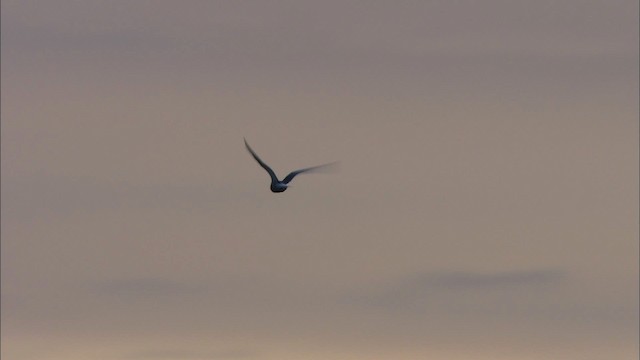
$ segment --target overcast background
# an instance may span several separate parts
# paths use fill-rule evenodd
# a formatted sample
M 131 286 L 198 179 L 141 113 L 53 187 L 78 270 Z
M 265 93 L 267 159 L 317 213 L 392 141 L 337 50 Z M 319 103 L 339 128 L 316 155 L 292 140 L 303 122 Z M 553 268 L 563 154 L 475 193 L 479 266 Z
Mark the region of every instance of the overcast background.
M 636 359 L 638 352 L 638 1 L 631 1 L 203 1 L 1 1 L 2 105 L 2 359 L 395 359 Z M 244 149 L 243 137 L 281 176 L 294 169 L 336 160 L 342 163 L 338 173 L 299 176 L 285 194 L 271 194 L 267 175 Z

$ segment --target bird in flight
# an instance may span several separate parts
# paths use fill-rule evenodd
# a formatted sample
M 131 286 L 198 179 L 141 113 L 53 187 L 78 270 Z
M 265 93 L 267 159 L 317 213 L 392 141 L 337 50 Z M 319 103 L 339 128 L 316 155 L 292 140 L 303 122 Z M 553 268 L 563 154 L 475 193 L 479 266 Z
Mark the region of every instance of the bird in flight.
M 293 179 L 296 176 L 302 173 L 311 172 L 325 168 L 328 168 L 336 163 L 330 163 L 312 167 L 296 170 L 290 173 L 281 181 L 279 181 L 275 173 L 268 165 L 263 162 L 251 148 L 244 138 L 244 142 L 247 149 L 258 163 L 263 168 L 267 171 L 271 179 L 271 183 L 270 187 L 271 191 L 275 193 L 284 192 L 288 188 L 289 184 Z

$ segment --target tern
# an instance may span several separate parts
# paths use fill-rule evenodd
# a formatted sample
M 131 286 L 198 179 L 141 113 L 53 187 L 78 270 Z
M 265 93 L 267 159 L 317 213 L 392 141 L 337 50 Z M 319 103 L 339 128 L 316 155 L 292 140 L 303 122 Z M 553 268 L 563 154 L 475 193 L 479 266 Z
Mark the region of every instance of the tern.
M 270 176 L 271 180 L 270 190 L 275 193 L 283 192 L 288 188 L 289 184 L 293 179 L 296 176 L 302 173 L 310 172 L 326 168 L 336 163 L 330 163 L 312 167 L 297 170 L 290 172 L 281 182 L 277 177 L 275 173 L 267 164 L 263 162 L 251 148 L 244 138 L 244 142 L 247 149 L 260 166 L 266 170 Z

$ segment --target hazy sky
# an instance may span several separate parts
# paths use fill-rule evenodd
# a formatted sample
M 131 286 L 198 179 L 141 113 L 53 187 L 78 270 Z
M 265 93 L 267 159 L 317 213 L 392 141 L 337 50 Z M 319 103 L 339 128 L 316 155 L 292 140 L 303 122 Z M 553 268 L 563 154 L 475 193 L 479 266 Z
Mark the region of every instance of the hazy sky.
M 2 359 L 131 359 L 445 359 L 635 359 L 638 355 L 638 1 L 555 1 L 13 1 L 1 1 L 2 228 Z M 301 176 L 285 194 L 271 194 L 268 176 L 245 151 L 243 137 L 279 173 L 339 159 L 340 173 Z

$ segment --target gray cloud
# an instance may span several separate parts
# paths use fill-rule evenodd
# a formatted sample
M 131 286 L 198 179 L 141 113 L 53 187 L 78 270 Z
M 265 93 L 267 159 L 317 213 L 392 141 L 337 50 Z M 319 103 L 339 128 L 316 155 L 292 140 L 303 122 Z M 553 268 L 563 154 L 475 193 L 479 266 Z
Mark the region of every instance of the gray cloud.
M 627 73 L 636 71 L 637 54 L 629 45 L 635 42 L 633 27 L 634 2 L 616 2 L 610 7 L 597 1 L 581 2 L 580 6 L 554 2 L 531 3 L 485 2 L 468 1 L 462 3 L 440 2 L 420 3 L 406 2 L 392 6 L 380 4 L 363 7 L 348 3 L 319 4 L 290 4 L 285 11 L 274 11 L 273 5 L 258 3 L 223 4 L 219 3 L 200 3 L 189 9 L 171 2 L 157 2 L 153 6 L 173 14 L 170 27 L 163 16 L 147 16 L 143 6 L 120 3 L 101 3 L 97 6 L 87 7 L 75 3 L 71 11 L 60 13 L 60 21 L 46 21 L 35 27 L 29 17 L 16 15 L 3 21 L 3 47 L 9 47 L 7 60 L 18 59 L 15 66 L 27 66 L 34 52 L 73 64 L 79 61 L 99 64 L 103 71 L 114 71 L 113 78 L 118 79 L 123 67 L 137 69 L 142 79 L 155 77 L 146 72 L 161 72 L 172 83 L 223 83 L 228 86 L 311 87 L 324 87 L 398 93 L 410 93 L 418 89 L 432 95 L 453 96 L 488 88 L 495 94 L 511 94 L 515 91 L 543 97 L 552 88 L 555 96 L 565 95 L 568 90 L 597 91 L 618 89 L 621 84 L 632 90 Z M 29 7 L 10 4 L 17 14 L 28 13 Z M 42 4 L 38 10 L 44 14 L 49 6 Z
M 176 359 L 174 360 L 183 359 L 187 360 L 192 359 L 207 359 L 214 360 L 221 359 L 219 360 L 230 359 L 249 359 L 258 357 L 258 353 L 254 351 L 235 349 L 237 350 L 232 350 L 209 352 L 201 352 L 185 350 L 151 350 L 136 352 L 125 356 L 126 359 Z
M 157 278 L 140 278 L 138 279 L 132 279 L 105 281 L 97 283 L 91 286 L 98 294 L 103 295 L 130 298 L 159 298 L 179 296 L 179 297 L 188 296 L 192 296 L 201 294 L 205 291 L 202 287 L 190 285 L 183 283 Z
M 494 273 L 446 272 L 427 274 L 418 277 L 413 283 L 419 286 L 422 285 L 429 287 L 452 289 L 492 289 L 507 288 L 519 286 L 535 286 L 555 283 L 565 278 L 566 274 L 564 271 L 557 269 L 540 269 L 542 270 L 518 271 L 514 271 Z
M 466 296 L 473 298 L 473 293 L 480 294 L 490 294 L 506 300 L 514 294 L 542 290 L 547 286 L 558 284 L 567 278 L 566 271 L 554 268 L 549 269 L 521 270 L 492 273 L 482 273 L 455 271 L 428 272 L 409 276 L 399 279 L 376 290 L 370 290 L 353 298 L 357 303 L 388 307 L 401 309 L 405 307 L 412 307 L 417 304 L 425 304 L 431 301 L 453 297 Z
M 112 211 L 156 209 L 162 208 L 180 212 L 209 212 L 220 207 L 221 203 L 231 200 L 247 199 L 251 194 L 236 192 L 233 196 L 230 187 L 223 184 L 202 185 L 198 184 L 154 184 L 146 185 L 115 182 L 86 178 L 40 176 L 19 179 L 7 177 L 2 187 L 3 205 L 3 216 L 24 220 L 30 220 L 79 214 L 100 213 Z

